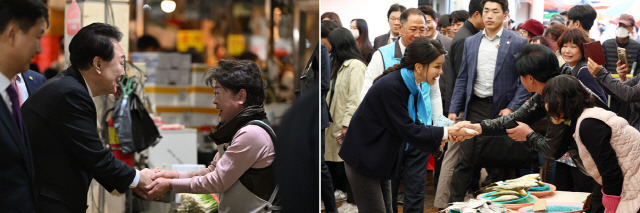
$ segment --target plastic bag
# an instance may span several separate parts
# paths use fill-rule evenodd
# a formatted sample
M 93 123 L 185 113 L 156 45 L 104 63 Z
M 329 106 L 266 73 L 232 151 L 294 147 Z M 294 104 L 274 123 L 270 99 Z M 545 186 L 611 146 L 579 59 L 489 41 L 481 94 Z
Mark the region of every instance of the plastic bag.
M 125 154 L 142 151 L 150 146 L 154 146 L 159 142 L 162 137 L 159 132 L 155 124 L 144 107 L 138 96 L 133 93 L 126 95 L 122 95 L 116 100 L 112 117 L 113 121 L 113 124 L 123 152 Z

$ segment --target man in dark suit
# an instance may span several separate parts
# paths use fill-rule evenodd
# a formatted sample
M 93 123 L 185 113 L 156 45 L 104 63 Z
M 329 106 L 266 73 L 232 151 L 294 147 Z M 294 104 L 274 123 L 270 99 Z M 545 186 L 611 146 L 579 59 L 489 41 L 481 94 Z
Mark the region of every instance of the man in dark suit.
M 390 29 L 389 33 L 384 34 L 376 37 L 374 40 L 373 53 L 379 48 L 395 41 L 400 35 L 400 31 L 401 25 L 400 20 L 400 16 L 406 9 L 405 7 L 396 3 L 392 5 L 389 9 L 387 14 L 388 22 Z
M 452 41 L 450 51 L 448 54 L 449 58 L 450 69 L 447 71 L 443 69 L 443 73 L 441 76 L 441 86 L 445 88 L 441 90 L 443 98 L 443 107 L 447 108 L 444 110 L 448 113 L 451 101 L 451 97 L 462 59 L 465 39 L 475 34 L 484 29 L 484 24 L 482 18 L 482 7 L 481 0 L 471 0 L 469 3 L 469 9 L 470 17 L 464 23 L 455 35 Z M 436 191 L 436 198 L 434 201 L 434 206 L 440 208 L 446 208 L 449 204 L 449 199 L 450 191 L 449 186 L 452 178 L 452 174 L 458 159 L 458 150 L 461 143 L 447 143 L 447 149 L 443 157 L 443 162 L 441 167 L 440 174 Z
M 438 21 L 437 14 L 431 6 L 427 5 L 422 5 L 418 8 L 425 14 L 426 26 L 425 31 L 425 36 L 431 39 L 438 40 L 443 46 L 448 53 L 450 50 L 452 39 L 438 32 L 438 30 L 436 29 Z M 442 69 L 443 73 L 448 73 L 452 72 L 449 60 L 450 56 L 446 54 Z M 445 86 L 447 82 L 445 78 L 440 77 L 438 82 L 441 94 L 452 93 L 445 91 L 449 88 Z M 448 109 L 450 101 L 450 95 L 447 99 L 446 96 L 442 95 L 444 117 L 448 115 Z
M 527 43 L 526 39 L 512 31 L 503 29 L 502 24 L 508 15 L 508 2 L 504 0 L 482 0 L 483 10 L 482 17 L 485 28 L 482 32 L 469 37 L 465 40 L 463 58 L 453 92 L 449 116 L 450 120 L 456 120 L 457 114 L 464 110 L 464 119 L 473 122 L 478 122 L 484 119 L 493 118 L 511 113 L 522 105 L 528 97 L 528 93 L 520 81 L 520 77 L 515 69 L 515 55 L 523 44 Z M 461 143 L 458 152 L 458 162 L 453 174 L 456 178 L 451 180 L 451 193 L 449 202 L 464 201 L 472 169 L 478 165 L 476 151 L 481 150 L 487 138 L 477 137 Z
M 38 211 L 47 212 L 86 212 L 87 193 L 90 182 L 95 178 L 107 191 L 118 190 L 121 194 L 129 188 L 144 187 L 151 182 L 152 171 L 147 169 L 138 171 L 115 158 L 112 152 L 104 148 L 97 132 L 97 117 L 93 97 L 115 93 L 118 82 L 124 73 L 124 52 L 118 42 L 123 35 L 115 27 L 100 23 L 93 23 L 81 29 L 70 42 L 69 47 L 71 66 L 43 85 L 21 106 L 26 130 L 35 134 L 30 134 L 32 146 L 38 204 Z
M 28 97 L 36 91 L 39 86 L 43 84 L 46 79 L 43 75 L 35 71 L 31 70 L 26 71 L 14 76 L 15 85 L 17 89 L 19 99 L 21 105 L 26 101 Z
M 39 38 L 44 34 L 45 22 L 48 23 L 48 10 L 42 2 L 37 0 L 5 0 L 0 2 L 0 41 L 0 184 L 0 211 L 21 212 L 35 212 L 36 200 L 34 182 L 34 171 L 29 141 L 21 117 L 19 97 L 13 79 L 19 73 L 28 69 L 31 60 L 35 54 L 40 52 Z

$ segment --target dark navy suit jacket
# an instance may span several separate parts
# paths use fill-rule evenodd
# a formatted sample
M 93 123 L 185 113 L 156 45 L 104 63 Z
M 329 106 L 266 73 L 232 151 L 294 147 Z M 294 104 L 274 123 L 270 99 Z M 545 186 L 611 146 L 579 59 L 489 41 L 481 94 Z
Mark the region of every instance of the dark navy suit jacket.
M 135 170 L 116 158 L 112 152 L 104 148 L 97 131 L 97 119 L 95 106 L 81 73 L 73 68 L 68 68 L 41 86 L 22 106 L 22 113 L 25 129 L 38 134 L 30 134 L 35 174 L 35 186 L 38 197 L 38 209 L 47 212 L 85 212 L 87 207 L 87 194 L 90 182 L 94 178 L 108 191 L 117 190 L 123 194 L 136 175 Z
M 41 85 L 46 81 L 45 77 L 41 74 L 37 72 L 32 70 L 28 70 L 28 71 L 21 73 L 22 77 L 23 78 L 29 94 L 33 94 L 37 89 Z
M 493 107 L 492 111 L 493 117 L 497 117 L 498 113 L 504 108 L 508 108 L 515 111 L 524 103 L 528 96 L 527 89 L 520 83 L 520 78 L 515 69 L 515 55 L 519 50 L 521 46 L 527 43 L 526 39 L 512 31 L 503 29 L 495 68 L 493 87 Z M 454 87 L 449 113 L 458 113 L 464 109 L 466 119 L 468 108 L 468 104 L 473 94 L 473 89 L 477 74 L 476 70 L 477 64 L 478 52 L 483 36 L 482 31 L 472 36 L 465 39 L 463 55 L 463 59 L 460 66 L 458 76 Z
M 35 202 L 34 172 L 30 146 L 28 138 L 21 137 L 19 128 L 7 106 L 4 100 L 0 97 L 0 211 L 25 212 L 35 212 Z

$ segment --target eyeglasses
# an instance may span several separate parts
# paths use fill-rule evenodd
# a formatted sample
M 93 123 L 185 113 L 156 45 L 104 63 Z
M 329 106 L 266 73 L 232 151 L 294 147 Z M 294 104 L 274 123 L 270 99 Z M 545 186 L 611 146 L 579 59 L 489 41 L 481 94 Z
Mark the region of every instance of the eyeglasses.
M 390 19 L 389 17 L 389 21 L 393 23 L 401 21 L 400 20 L 400 18 L 391 17 Z
M 407 30 L 409 31 L 413 34 L 417 33 L 415 32 L 420 32 L 422 34 L 426 32 L 426 29 L 424 28 L 415 28 L 411 29 L 411 28 Z

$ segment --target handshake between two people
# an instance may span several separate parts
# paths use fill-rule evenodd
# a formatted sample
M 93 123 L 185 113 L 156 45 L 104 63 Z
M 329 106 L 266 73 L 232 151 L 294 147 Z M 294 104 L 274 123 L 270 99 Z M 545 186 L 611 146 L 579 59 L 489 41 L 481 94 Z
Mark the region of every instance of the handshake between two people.
M 473 124 L 468 121 L 464 121 L 456 124 L 449 129 L 449 141 L 454 141 L 456 142 L 461 140 L 455 140 L 460 139 L 465 140 L 474 137 L 474 136 L 482 134 L 482 126 L 478 123 Z M 512 127 L 507 127 L 509 128 L 505 130 L 508 137 L 515 141 L 524 142 L 522 141 L 527 141 L 527 137 L 530 133 L 535 131 L 529 126 L 525 123 L 512 121 L 514 123 Z M 453 140 L 452 139 L 452 127 L 457 126 L 454 130 L 453 136 Z M 469 134 L 460 136 L 461 132 L 466 132 Z M 456 133 L 457 128 L 461 129 Z M 472 136 L 469 137 L 469 135 L 474 135 Z M 473 132 L 474 134 L 470 134 Z
M 449 127 L 448 128 L 448 138 L 443 140 L 443 142 L 458 142 L 466 140 L 474 137 L 477 135 L 481 134 L 481 129 L 477 130 L 474 125 L 473 125 L 468 121 L 463 121 L 455 124 Z
M 167 192 L 172 190 L 172 184 L 171 179 L 175 179 L 179 176 L 177 171 L 173 171 L 161 170 L 157 168 L 153 170 L 146 168 L 140 171 L 140 178 L 137 187 L 132 188 L 133 191 L 143 198 L 149 200 L 158 200 Z

